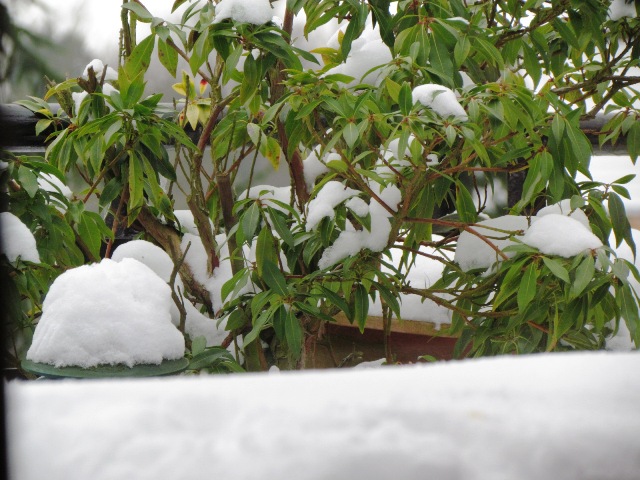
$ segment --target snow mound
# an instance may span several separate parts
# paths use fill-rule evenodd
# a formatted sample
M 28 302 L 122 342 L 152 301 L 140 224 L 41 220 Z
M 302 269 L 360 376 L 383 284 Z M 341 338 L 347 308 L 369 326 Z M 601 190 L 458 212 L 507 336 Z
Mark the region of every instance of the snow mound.
M 259 25 L 265 24 L 271 22 L 273 18 L 273 9 L 270 4 L 269 0 L 222 0 L 215 6 L 215 16 L 214 23 L 218 23 L 226 19 L 231 19 L 238 22 Z
M 76 366 L 87 368 L 102 365 L 124 364 L 130 367 L 136 364 L 160 364 L 164 359 L 173 360 L 183 358 L 185 345 L 183 336 L 171 322 L 170 308 L 172 303 L 170 290 L 167 284 L 149 268 L 136 260 L 125 258 L 120 263 L 105 258 L 101 263 L 83 266 L 66 271 L 54 281 L 43 303 L 43 314 L 36 328 L 32 344 L 27 354 L 27 359 L 37 362 L 51 364 L 57 367 Z
M 469 231 L 463 231 L 460 235 L 455 253 L 454 259 L 464 271 L 480 268 L 488 268 L 501 258 L 494 248 L 478 236 Z M 500 251 L 514 243 L 510 233 L 528 230 L 528 219 L 523 216 L 507 215 L 482 221 L 471 227 L 476 232 L 485 237 Z M 512 257 L 514 253 L 506 253 L 507 257 Z
M 468 119 L 466 112 L 460 104 L 454 92 L 450 89 L 444 86 L 436 84 L 424 84 L 414 88 L 412 94 L 413 104 L 419 103 L 431 109 L 444 118 L 451 117 L 464 121 Z
M 597 249 L 604 244 L 586 227 L 580 221 L 568 216 L 557 214 L 548 214 L 534 222 L 522 238 L 523 243 L 538 249 L 542 253 L 549 255 L 557 255 L 567 258 L 572 257 L 587 250 Z
M 36 245 L 36 241 L 32 233 L 26 225 L 16 216 L 9 212 L 0 212 L 0 231 L 2 234 L 0 245 L 2 253 L 6 255 L 10 263 L 15 264 L 18 259 L 35 263 L 40 263 L 40 259 Z

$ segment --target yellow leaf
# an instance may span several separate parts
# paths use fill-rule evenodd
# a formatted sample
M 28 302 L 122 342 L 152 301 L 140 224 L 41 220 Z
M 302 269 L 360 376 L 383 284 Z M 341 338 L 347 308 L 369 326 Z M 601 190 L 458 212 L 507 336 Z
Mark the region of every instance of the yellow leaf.
M 184 84 L 180 83 L 175 83 L 177 84 L 173 84 L 172 87 L 177 93 L 183 96 L 186 96 L 186 90 Z
M 199 112 L 198 106 L 194 104 L 190 104 L 187 106 L 186 113 L 187 121 L 188 121 L 192 129 L 195 130 L 198 124 Z

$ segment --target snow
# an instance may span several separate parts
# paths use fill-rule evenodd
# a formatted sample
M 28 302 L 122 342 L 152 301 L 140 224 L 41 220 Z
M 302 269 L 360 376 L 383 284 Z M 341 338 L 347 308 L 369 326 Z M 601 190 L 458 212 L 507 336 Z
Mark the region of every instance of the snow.
M 463 108 L 460 104 L 454 92 L 450 89 L 441 85 L 435 84 L 424 84 L 414 88 L 412 94 L 413 104 L 419 103 L 431 109 L 444 118 L 451 117 L 464 121 L 468 120 L 468 116 Z
M 68 199 L 72 199 L 73 193 L 69 187 L 62 182 L 59 178 L 54 175 L 46 173 L 40 173 L 38 177 L 38 182 L 39 188 L 48 192 L 54 193 L 58 192 Z
M 387 64 L 392 60 L 392 56 L 388 46 L 384 44 L 380 36 L 378 28 L 373 29 L 368 25 L 360 37 L 352 42 L 351 49 L 344 63 L 336 66 L 328 70 L 324 75 L 341 74 L 353 77 L 352 81 L 346 83 L 345 87 L 351 87 L 361 83 L 377 86 L 381 83 L 385 76 L 382 69 L 376 68 Z M 338 36 L 337 31 L 332 38 L 327 42 L 330 48 L 338 49 L 339 45 L 337 40 Z
M 83 101 L 89 94 L 85 91 L 81 91 L 83 92 L 72 92 L 72 100 L 74 101 L 75 109 L 74 111 L 76 116 L 79 114 L 80 108 Z
M 636 10 L 634 0 L 629 1 L 625 0 L 613 0 L 609 8 L 609 16 L 610 20 L 618 20 L 624 17 L 634 18 L 638 16 L 638 12 Z
M 403 250 L 396 248 L 390 248 L 391 259 L 383 258 L 406 274 L 406 280 L 411 288 L 424 289 L 431 287 L 436 281 L 440 279 L 444 268 L 444 261 L 448 259 L 446 255 L 434 248 L 421 247 L 420 252 L 424 255 L 416 255 L 414 261 L 409 254 L 409 265 L 405 267 L 402 263 Z M 401 319 L 434 323 L 435 330 L 451 323 L 451 310 L 437 304 L 433 301 L 414 294 L 399 294 Z M 378 298 L 370 306 L 368 315 L 382 317 L 382 305 Z M 386 273 L 394 273 L 391 269 L 383 265 L 380 269 Z M 431 257 L 437 257 L 444 260 L 440 261 Z M 447 299 L 448 296 L 435 293 Z M 436 235 L 433 240 L 437 241 L 438 237 Z
M 307 231 L 314 230 L 324 218 L 333 218 L 335 214 L 334 209 L 340 204 L 346 200 L 361 193 L 357 190 L 345 186 L 341 183 L 337 181 L 329 181 L 317 192 L 316 197 L 311 200 L 308 205 L 308 210 L 306 220 L 306 227 Z
M 334 160 L 339 160 L 341 159 L 340 155 L 334 152 L 331 152 L 324 156 L 322 160 L 319 159 L 316 151 L 313 149 L 303 161 L 303 173 L 308 190 L 311 191 L 318 177 L 329 172 L 329 170 L 325 163 Z
M 27 261 L 35 263 L 40 263 L 40 258 L 37 250 L 35 238 L 29 229 L 20 219 L 10 212 L 0 212 L 0 231 L 2 234 L 0 247 L 2 253 L 6 256 L 10 263 L 15 264 L 19 258 L 23 261 Z
M 215 16 L 214 23 L 218 23 L 226 19 L 230 19 L 242 23 L 248 23 L 256 25 L 265 24 L 271 22 L 274 15 L 273 9 L 270 4 L 269 0 L 222 0 L 215 6 Z
M 277 203 L 275 202 L 280 202 L 289 205 L 291 202 L 291 186 L 280 187 L 276 187 L 269 185 L 258 185 L 242 192 L 237 198 L 241 200 L 249 198 L 262 201 L 262 203 L 282 212 L 288 213 L 288 211 Z
M 168 283 L 174 268 L 174 264 L 169 255 L 161 248 L 148 241 L 142 240 L 132 240 L 117 247 L 113 253 L 111 259 L 118 262 L 126 258 L 132 258 L 144 264 L 156 273 L 164 282 Z M 180 281 L 178 276 L 177 281 Z
M 580 221 L 568 216 L 557 214 L 548 214 L 534 221 L 522 238 L 523 243 L 538 249 L 542 253 L 549 255 L 558 255 L 567 258 L 577 255 L 587 250 L 593 250 L 603 246 L 602 242 L 586 227 Z
M 565 199 L 555 204 L 542 208 L 537 212 L 535 221 L 539 218 L 551 214 L 556 214 L 565 215 L 575 220 L 579 221 L 582 225 L 591 230 L 588 218 L 582 210 L 578 208 L 572 210 L 570 205 L 571 201 L 570 199 Z
M 201 376 L 127 380 L 10 382 L 6 387 L 8 450 L 11 478 L 22 480 L 110 480 L 116 478 L 157 479 L 206 477 L 234 480 L 253 478 L 293 478 L 307 480 L 334 478 L 421 480 L 425 478 L 479 480 L 597 479 L 602 480 L 635 480 L 640 469 L 640 409 L 640 354 L 599 352 L 511 356 L 398 367 L 222 376 Z
M 92 68 L 95 74 L 97 79 L 100 80 L 105 66 L 103 62 L 99 59 L 94 59 L 86 66 L 82 74 L 82 77 L 87 78 L 88 76 L 89 69 Z M 118 75 L 116 71 L 111 67 L 107 66 L 104 81 L 118 81 Z
M 482 239 L 470 231 L 465 230 L 461 233 L 458 241 L 454 259 L 464 271 L 480 268 L 488 268 L 501 259 L 498 253 Z M 471 227 L 475 232 L 486 237 L 494 246 L 501 250 L 514 243 L 509 232 L 525 231 L 528 227 L 528 219 L 523 216 L 507 215 L 482 221 Z M 512 257 L 514 252 L 504 253 L 508 257 Z
M 324 251 L 318 263 L 319 269 L 325 269 L 348 257 L 356 254 L 366 248 L 378 253 L 388 245 L 391 228 L 391 224 L 389 220 L 392 216 L 378 200 L 372 199 L 369 208 L 371 219 L 371 230 L 346 230 L 342 231 L 332 245 Z M 370 188 L 379 197 L 381 201 L 395 211 L 401 200 L 401 191 L 393 185 L 381 190 L 378 184 L 373 183 Z M 333 217 L 333 208 L 340 202 L 334 203 L 337 198 L 341 198 L 340 195 L 348 195 L 340 190 L 331 188 L 333 195 L 325 195 L 320 199 L 328 202 L 318 204 L 314 210 L 320 211 L 324 216 Z M 362 204 L 355 204 L 362 214 Z M 336 183 L 344 189 L 341 183 L 332 181 L 327 183 Z M 317 196 L 312 202 L 318 200 Z M 356 194 L 361 193 L 354 190 Z
M 171 322 L 170 308 L 172 303 L 170 290 L 167 284 L 146 266 L 134 259 L 124 259 L 120 262 L 106 259 L 96 264 L 86 265 L 66 271 L 54 281 L 43 303 L 43 312 L 34 334 L 33 342 L 27 354 L 27 360 L 58 366 L 79 366 L 87 368 L 99 365 L 123 364 L 130 366 L 137 364 L 159 364 L 164 359 L 178 359 L 183 357 L 185 345 L 183 336 Z

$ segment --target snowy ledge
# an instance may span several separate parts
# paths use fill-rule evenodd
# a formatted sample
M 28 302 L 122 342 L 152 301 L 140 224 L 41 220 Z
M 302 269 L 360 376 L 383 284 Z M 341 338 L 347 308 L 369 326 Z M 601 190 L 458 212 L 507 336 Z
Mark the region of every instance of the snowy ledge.
M 520 479 L 636 479 L 640 466 L 640 353 L 617 354 L 600 352 L 507 357 L 442 363 L 423 366 L 354 370 L 137 380 L 11 382 L 6 389 L 9 455 L 13 480 L 63 480 L 221 478 L 229 480 L 261 478 L 330 479 Z

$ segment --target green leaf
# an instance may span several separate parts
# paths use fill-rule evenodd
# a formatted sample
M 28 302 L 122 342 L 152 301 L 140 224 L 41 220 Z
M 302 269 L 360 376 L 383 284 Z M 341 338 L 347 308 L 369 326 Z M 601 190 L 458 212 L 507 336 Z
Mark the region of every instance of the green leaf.
M 278 260 L 278 253 L 276 250 L 276 246 L 275 239 L 269 227 L 266 226 L 261 229 L 257 239 L 256 250 L 256 263 L 259 276 L 263 276 L 263 266 L 265 261 L 268 261 L 274 264 L 276 264 Z
M 637 301 L 629 285 L 622 285 L 617 292 L 616 299 L 622 315 L 633 338 L 638 342 L 638 332 L 640 332 L 640 316 Z
M 282 296 L 287 296 L 289 292 L 288 289 L 285 277 L 275 263 L 268 260 L 263 261 L 263 274 L 262 278 L 272 292 Z
M 242 288 L 247 284 L 249 277 L 248 273 L 246 269 L 243 269 L 238 272 L 234 274 L 232 278 L 225 282 L 221 288 L 221 298 L 223 301 L 226 300 L 229 294 Z
M 397 297 L 389 289 L 389 288 L 379 283 L 373 282 L 381 298 L 384 302 L 391 310 L 397 318 L 401 318 L 401 313 L 400 304 Z
M 293 235 L 291 231 L 287 225 L 283 217 L 275 209 L 271 207 L 266 207 L 269 214 L 269 217 L 274 228 L 284 243 L 291 247 L 295 246 L 295 240 Z
M 134 49 L 129 57 L 128 57 L 124 66 L 124 71 L 127 78 L 131 81 L 141 74 L 144 75 L 150 64 L 151 55 L 155 45 L 155 35 L 150 35 L 140 42 Z
M 300 357 L 302 347 L 303 331 L 299 321 L 292 310 L 286 311 L 285 324 L 285 337 L 289 351 L 295 361 Z
M 235 360 L 229 351 L 221 347 L 211 347 L 193 356 L 186 370 L 200 370 L 204 368 L 211 368 L 222 362 L 231 362 L 235 363 Z
M 136 14 L 138 20 L 144 23 L 148 23 L 154 18 L 151 14 L 142 4 L 135 2 L 128 2 L 124 4 L 123 3 L 122 8 L 130 10 Z
M 400 90 L 398 100 L 400 111 L 404 116 L 408 116 L 411 112 L 413 105 L 412 92 L 410 86 L 408 82 L 404 82 Z
M 471 49 L 471 43 L 469 40 L 467 35 L 462 35 L 458 40 L 454 48 L 454 57 L 455 63 L 458 67 L 461 66 L 468 56 Z
M 34 198 L 39 189 L 37 178 L 33 171 L 28 168 L 21 165 L 18 169 L 18 180 L 30 198 Z
M 257 203 L 253 202 L 245 212 L 242 216 L 241 223 L 242 231 L 244 238 L 248 240 L 252 239 L 259 224 L 261 214 L 260 209 Z
M 360 284 L 358 284 L 355 289 L 353 296 L 354 296 L 354 305 L 353 309 L 354 313 L 354 318 L 358 326 L 361 333 L 363 333 L 365 328 L 368 315 L 369 304 L 367 292 L 364 286 Z
M 590 255 L 586 255 L 575 271 L 575 278 L 570 291 L 572 299 L 578 297 L 584 290 L 594 277 L 595 271 L 595 265 L 594 258 Z
M 352 313 L 347 302 L 339 295 L 335 292 L 324 286 L 320 286 L 320 290 L 321 290 L 324 297 L 325 301 L 327 300 L 345 314 L 348 319 L 352 319 Z
M 522 312 L 536 296 L 537 282 L 539 271 L 534 263 L 532 263 L 526 269 L 522 277 L 517 295 L 517 299 L 518 309 Z
M 474 203 L 473 198 L 465 186 L 461 182 L 456 187 L 456 208 L 461 221 L 467 223 L 472 223 L 476 221 L 477 215 L 476 207 Z
M 431 37 L 432 43 L 432 47 L 429 53 L 429 58 L 432 68 L 436 70 L 441 78 L 441 80 L 447 84 L 451 83 L 450 79 L 453 77 L 454 69 L 453 67 L 452 56 L 444 42 L 434 35 Z
M 128 177 L 129 183 L 129 212 L 134 211 L 144 203 L 143 191 L 144 193 L 143 165 L 141 160 L 134 151 L 129 151 L 129 173 Z
M 585 134 L 578 128 L 567 122 L 566 123 L 566 138 L 568 142 L 569 152 L 575 159 L 582 168 L 583 173 L 588 169 L 592 153 L 591 144 Z
M 385 86 L 391 98 L 395 103 L 399 103 L 399 98 L 400 92 L 402 87 L 396 82 L 387 77 L 385 79 Z
M 188 0 L 175 0 L 172 6 L 171 13 L 172 13 L 183 4 Z
M 177 52 L 165 41 L 159 38 L 158 43 L 158 57 L 161 63 L 166 69 L 172 77 L 175 77 L 177 72 L 178 56 Z
M 570 279 L 568 271 L 564 267 L 559 261 L 551 258 L 546 257 L 542 257 L 545 265 L 552 273 L 554 275 L 565 282 L 570 284 Z
M 557 114 L 555 114 L 551 124 L 552 131 L 554 138 L 559 145 L 564 135 L 565 127 L 565 123 L 561 117 Z
M 609 212 L 616 241 L 616 247 L 619 247 L 625 237 L 628 236 L 631 229 L 625 209 L 624 204 L 619 196 L 613 192 L 609 192 L 608 202 Z
M 357 126 L 353 123 L 348 123 L 343 130 L 342 134 L 345 141 L 349 147 L 349 148 L 353 148 L 359 138 L 359 132 Z
M 626 137 L 627 145 L 628 152 L 634 165 L 640 153 L 640 121 L 636 120 L 630 127 Z
M 35 132 L 36 136 L 40 135 L 43 131 L 45 131 L 53 122 L 53 120 L 47 119 L 41 119 L 36 123 Z

